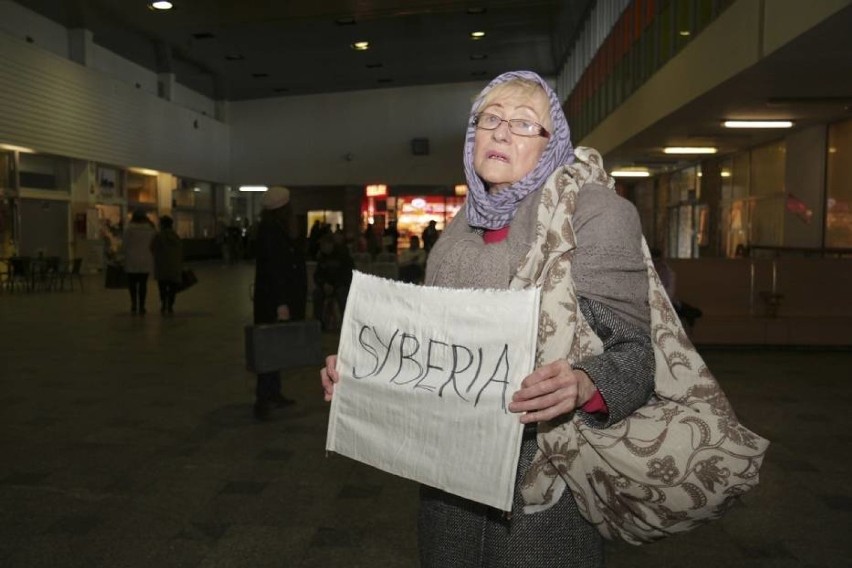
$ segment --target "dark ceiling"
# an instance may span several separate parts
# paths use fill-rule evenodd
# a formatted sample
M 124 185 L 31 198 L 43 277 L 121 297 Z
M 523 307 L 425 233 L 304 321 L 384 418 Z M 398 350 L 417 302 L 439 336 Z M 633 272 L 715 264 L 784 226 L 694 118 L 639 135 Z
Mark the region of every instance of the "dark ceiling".
M 216 99 L 239 100 L 290 95 L 477 80 L 489 78 L 505 70 L 524 68 L 553 76 L 594 0 L 313 0 L 287 1 L 261 0 L 175 0 L 172 11 L 152 11 L 145 0 L 21 0 L 16 2 L 69 28 L 83 27 L 92 31 L 95 43 L 156 72 L 174 72 L 178 82 Z M 370 41 L 368 51 L 354 51 L 350 45 L 357 41 Z M 484 30 L 486 37 L 474 41 L 469 34 Z
M 70 28 L 91 29 L 95 43 L 156 72 L 173 72 L 178 82 L 218 100 L 237 100 L 401 86 L 485 80 L 509 69 L 530 69 L 554 77 L 596 0 L 243 0 L 174 0 L 175 10 L 159 13 L 148 8 L 146 0 L 17 0 L 20 4 Z M 796 129 L 850 117 L 852 110 L 852 4 L 741 73 L 709 91 L 604 153 L 610 166 L 645 165 L 656 171 L 680 167 L 689 161 L 662 154 L 664 145 L 716 145 L 723 155 L 745 149 L 779 137 L 776 131 L 730 132 L 720 126 L 722 118 L 789 118 L 796 121 Z M 350 48 L 351 43 L 368 40 L 372 48 L 359 52 Z M 483 40 L 470 39 L 472 31 L 485 31 Z

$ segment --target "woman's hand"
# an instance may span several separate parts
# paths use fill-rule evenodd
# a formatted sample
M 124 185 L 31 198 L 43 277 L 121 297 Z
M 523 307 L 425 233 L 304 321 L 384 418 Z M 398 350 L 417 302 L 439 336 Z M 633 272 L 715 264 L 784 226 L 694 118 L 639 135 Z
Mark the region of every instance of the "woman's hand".
M 340 381 L 340 377 L 336 370 L 337 357 L 335 353 L 326 357 L 326 365 L 320 370 L 322 386 L 324 393 L 324 400 L 330 402 L 333 396 L 334 384 Z
M 556 417 L 570 412 L 583 405 L 594 395 L 596 387 L 587 374 L 581 370 L 574 370 L 566 360 L 558 360 L 535 370 L 522 381 L 521 387 L 513 396 L 509 406 L 511 412 L 524 413 L 519 420 L 523 423 L 530 423 L 550 420 Z

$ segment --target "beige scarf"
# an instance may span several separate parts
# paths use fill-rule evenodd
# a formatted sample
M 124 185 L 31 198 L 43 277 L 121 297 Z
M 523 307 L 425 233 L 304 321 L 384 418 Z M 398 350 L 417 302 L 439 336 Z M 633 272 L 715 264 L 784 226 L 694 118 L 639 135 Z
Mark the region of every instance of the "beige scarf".
M 562 421 L 538 424 L 538 452 L 521 485 L 527 514 L 545 510 L 558 501 L 567 485 L 572 491 L 582 515 L 606 537 L 638 544 L 691 529 L 700 523 L 721 516 L 737 497 L 754 487 L 769 442 L 740 425 L 723 392 L 688 339 L 655 272 L 644 238 L 642 244 L 649 282 L 652 339 L 656 360 L 655 397 L 632 415 L 605 430 L 589 427 L 577 413 Z M 541 286 L 542 293 L 536 366 L 562 358 L 572 362 L 602 353 L 602 344 L 580 312 L 571 275 L 571 252 L 576 246 L 572 220 L 579 188 L 590 182 L 613 190 L 615 181 L 606 174 L 600 156 L 593 148 L 576 148 L 576 163 L 556 169 L 544 185 L 538 211 L 536 241 L 510 284 L 512 289 Z

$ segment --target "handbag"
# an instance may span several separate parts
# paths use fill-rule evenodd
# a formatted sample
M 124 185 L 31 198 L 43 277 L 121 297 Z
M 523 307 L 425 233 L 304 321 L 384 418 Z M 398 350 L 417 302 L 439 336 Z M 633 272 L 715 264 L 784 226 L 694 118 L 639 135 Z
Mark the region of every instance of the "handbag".
M 105 265 L 105 288 L 110 289 L 124 289 L 128 287 L 127 277 L 123 265 L 117 264 L 109 263 Z
M 320 323 L 315 320 L 304 320 L 300 321 L 285 321 L 267 324 L 246 325 L 244 330 L 246 369 L 254 373 L 264 373 L 287 369 L 321 364 L 323 360 Z
M 181 279 L 177 289 L 178 293 L 179 292 L 183 291 L 193 286 L 198 282 L 198 278 L 192 269 L 183 269 L 181 272 Z
M 570 489 L 580 512 L 604 537 L 639 544 L 691 529 L 720 516 L 758 483 L 758 472 L 770 443 L 740 424 L 722 390 L 687 337 L 659 279 L 643 237 L 642 246 L 649 291 L 651 340 L 656 362 L 654 394 L 646 404 L 621 421 L 604 429 L 590 427 L 578 412 L 561 422 L 539 423 L 538 450 L 521 486 L 527 513 L 547 509 L 557 502 L 566 488 Z M 592 149 L 577 147 L 575 164 L 557 169 L 544 185 L 538 216 L 538 238 L 512 282 L 512 287 L 542 286 L 541 317 L 545 325 L 539 330 L 538 363 L 564 358 L 571 362 L 603 353 L 603 345 L 580 312 L 571 274 L 571 252 L 577 245 L 571 222 L 580 185 L 595 184 L 586 191 L 613 191 L 615 182 L 605 173 L 600 155 Z

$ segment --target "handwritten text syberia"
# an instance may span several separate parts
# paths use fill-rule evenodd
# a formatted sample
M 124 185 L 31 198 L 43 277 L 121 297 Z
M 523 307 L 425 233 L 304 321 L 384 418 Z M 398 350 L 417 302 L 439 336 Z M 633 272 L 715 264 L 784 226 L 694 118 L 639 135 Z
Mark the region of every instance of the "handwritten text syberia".
M 506 413 L 511 373 L 509 351 L 509 344 L 485 347 L 444 342 L 433 338 L 421 337 L 400 329 L 380 330 L 370 325 L 361 325 L 357 338 L 357 345 L 367 357 L 352 366 L 352 377 L 358 380 L 374 379 L 386 381 L 390 384 L 433 392 L 439 397 L 454 396 L 477 407 L 486 389 L 499 389 L 501 409 Z

